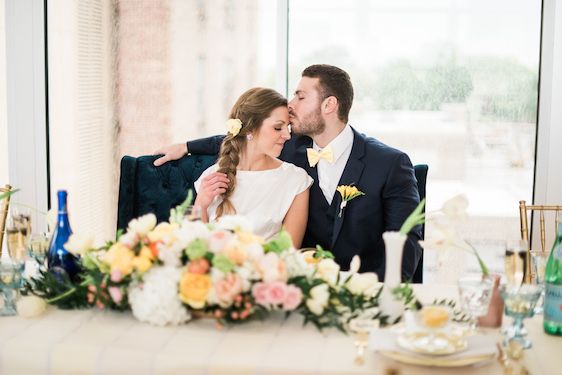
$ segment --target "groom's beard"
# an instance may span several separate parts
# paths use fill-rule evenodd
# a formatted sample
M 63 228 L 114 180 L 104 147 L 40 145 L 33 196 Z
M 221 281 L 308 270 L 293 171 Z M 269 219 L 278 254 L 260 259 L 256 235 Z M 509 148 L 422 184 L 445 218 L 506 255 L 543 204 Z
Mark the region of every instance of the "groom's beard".
M 322 118 L 320 108 L 319 108 L 314 112 L 309 114 L 300 119 L 293 113 L 290 110 L 290 114 L 292 114 L 298 122 L 298 124 L 292 123 L 291 128 L 292 133 L 299 135 L 303 135 L 311 137 L 320 134 L 324 132 L 326 126 L 325 122 Z

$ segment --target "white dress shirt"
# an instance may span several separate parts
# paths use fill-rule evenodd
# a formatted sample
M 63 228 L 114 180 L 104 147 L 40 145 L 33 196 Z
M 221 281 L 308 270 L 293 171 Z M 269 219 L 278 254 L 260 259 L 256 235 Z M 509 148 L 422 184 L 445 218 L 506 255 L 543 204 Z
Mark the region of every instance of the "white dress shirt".
M 316 166 L 318 175 L 319 185 L 328 203 L 331 204 L 333 197 L 350 155 L 354 137 L 353 132 L 350 126 L 346 125 L 339 135 L 334 139 L 326 147 L 331 146 L 333 154 L 333 163 L 329 163 L 324 159 L 320 159 Z M 323 150 L 315 143 L 313 143 L 313 148 L 318 151 Z

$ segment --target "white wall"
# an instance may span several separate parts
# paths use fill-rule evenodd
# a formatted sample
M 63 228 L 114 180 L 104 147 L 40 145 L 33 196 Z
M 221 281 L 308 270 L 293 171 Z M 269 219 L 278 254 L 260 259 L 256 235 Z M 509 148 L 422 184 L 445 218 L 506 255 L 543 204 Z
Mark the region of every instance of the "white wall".
M 562 100 L 562 2 L 554 0 L 544 0 L 543 25 L 540 91 L 536 173 L 534 204 L 555 204 L 562 205 L 562 108 L 560 104 Z M 536 249 L 539 236 L 535 233 L 539 225 L 534 225 L 533 247 Z M 546 242 L 552 244 L 552 232 Z
M 21 189 L 13 198 L 11 202 L 24 204 L 43 212 L 47 211 L 46 124 L 44 39 L 44 12 L 42 0 L 5 0 L 6 52 L 6 77 L 7 101 L 8 145 L 9 179 L 12 186 Z M 45 230 L 44 216 L 33 214 L 32 219 L 35 229 L 39 231 Z
M 3 186 L 7 183 L 9 183 L 8 164 L 8 138 L 7 125 L 6 102 L 6 46 L 5 23 L 5 0 L 0 0 L 0 185 Z

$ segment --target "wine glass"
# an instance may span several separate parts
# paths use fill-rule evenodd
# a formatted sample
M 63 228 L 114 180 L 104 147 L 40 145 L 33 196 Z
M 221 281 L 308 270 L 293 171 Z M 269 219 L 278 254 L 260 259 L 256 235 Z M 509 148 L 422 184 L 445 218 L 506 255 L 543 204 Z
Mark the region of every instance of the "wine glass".
M 543 287 L 540 298 L 535 308 L 535 314 L 543 314 L 544 292 L 545 294 L 544 287 L 545 278 L 544 280 L 546 266 L 550 253 L 545 251 L 540 251 L 534 250 L 530 252 L 531 256 L 531 263 L 532 277 L 531 279 L 533 283 L 538 285 L 542 285 Z
M 348 330 L 356 334 L 354 344 L 356 347 L 356 352 L 355 363 L 362 366 L 364 363 L 365 349 L 368 347 L 369 335 L 372 330 L 379 327 L 379 321 L 375 319 L 378 309 L 367 309 L 362 311 L 359 315 L 355 317 L 348 322 Z
M 504 346 L 509 347 L 511 342 L 515 342 L 519 344 L 525 349 L 531 348 L 532 342 L 526 336 L 526 332 L 524 328 L 523 321 L 525 318 L 534 316 L 534 312 L 536 305 L 539 300 L 543 290 L 543 286 L 534 284 L 524 284 L 520 286 L 505 285 L 500 288 L 500 293 L 505 303 L 505 314 L 514 318 L 512 325 L 507 331 L 504 341 Z
M 17 265 L 10 261 L 4 260 L 0 262 L 0 287 L 3 297 L 4 305 L 2 309 L 0 309 L 0 316 L 12 316 L 17 314 L 17 312 L 14 301 L 15 300 L 14 295 L 20 286 L 21 278 L 21 270 L 19 270 Z
M 41 270 L 43 266 L 44 267 L 50 242 L 50 236 L 46 233 L 35 233 L 31 235 L 29 243 L 29 256 L 33 258 Z
M 493 290 L 493 283 L 492 279 L 480 276 L 473 276 L 469 277 L 464 277 L 458 280 L 458 284 L 461 308 L 471 316 L 470 325 L 470 330 L 474 335 L 477 331 L 477 319 L 487 314 Z
M 6 229 L 8 253 L 12 262 L 21 272 L 24 269 L 28 245 L 28 238 L 29 238 L 27 222 L 15 220 L 12 216 L 8 221 Z

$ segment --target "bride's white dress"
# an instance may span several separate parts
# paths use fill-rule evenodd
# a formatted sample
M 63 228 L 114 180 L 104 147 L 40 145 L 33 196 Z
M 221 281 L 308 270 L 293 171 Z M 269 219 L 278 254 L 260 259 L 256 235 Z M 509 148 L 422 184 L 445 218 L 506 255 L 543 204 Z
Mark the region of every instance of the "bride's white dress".
M 252 224 L 254 233 L 267 239 L 274 235 L 281 229 L 283 220 L 295 197 L 311 186 L 313 180 L 305 170 L 287 162 L 283 162 L 280 166 L 274 169 L 261 171 L 246 171 L 238 170 L 236 176 L 236 188 L 230 199 L 236 210 L 236 214 L 245 216 Z M 211 204 L 208 209 L 208 214 L 211 222 L 216 219 L 216 210 L 222 199 L 219 195 Z M 215 164 L 204 171 L 198 180 L 194 184 L 196 191 L 199 191 L 201 180 L 209 174 L 217 171 L 219 165 Z

